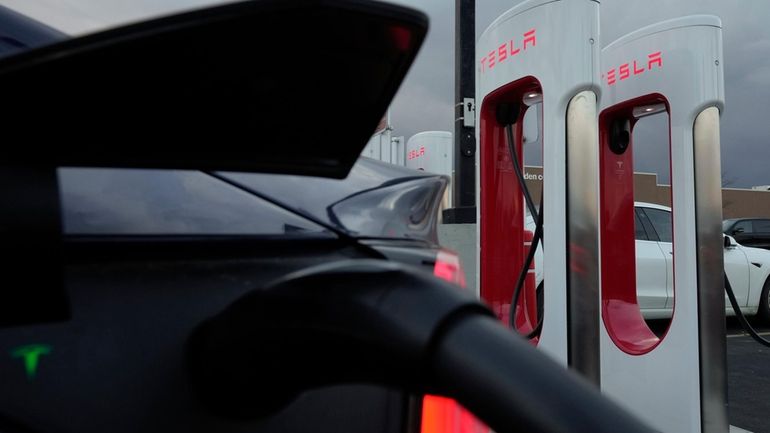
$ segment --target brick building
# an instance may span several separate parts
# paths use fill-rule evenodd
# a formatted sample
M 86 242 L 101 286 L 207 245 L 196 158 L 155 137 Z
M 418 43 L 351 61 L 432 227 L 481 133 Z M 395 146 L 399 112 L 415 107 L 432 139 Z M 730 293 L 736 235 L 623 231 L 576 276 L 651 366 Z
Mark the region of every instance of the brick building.
M 770 191 L 757 189 L 722 188 L 723 218 L 748 217 L 761 217 L 770 218 Z M 634 192 L 636 201 L 648 202 L 671 206 L 670 185 L 658 185 L 656 174 L 644 173 L 635 173 Z M 525 168 L 525 178 L 535 201 L 539 202 L 542 182 L 542 167 L 529 166 Z

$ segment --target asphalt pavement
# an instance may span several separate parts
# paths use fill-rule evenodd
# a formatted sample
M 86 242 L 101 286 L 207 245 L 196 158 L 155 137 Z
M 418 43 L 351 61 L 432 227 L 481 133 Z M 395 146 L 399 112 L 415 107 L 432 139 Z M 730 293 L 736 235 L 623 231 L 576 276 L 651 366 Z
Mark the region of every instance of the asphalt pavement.
M 770 433 L 770 348 L 760 345 L 749 336 L 744 333 L 737 320 L 733 318 L 728 318 L 727 327 L 728 399 L 730 424 L 755 433 Z M 770 340 L 770 327 L 753 321 L 752 325 L 757 329 L 764 338 Z
M 731 425 L 756 433 L 770 433 L 770 348 L 761 345 L 744 332 L 737 319 L 728 316 L 726 325 L 727 335 L 728 402 L 729 408 L 729 420 Z M 751 325 L 766 339 L 770 341 L 770 328 L 767 324 L 759 323 L 755 320 L 750 320 Z M 667 325 L 666 321 L 655 320 L 649 322 L 650 327 L 656 334 L 661 335 L 665 332 Z

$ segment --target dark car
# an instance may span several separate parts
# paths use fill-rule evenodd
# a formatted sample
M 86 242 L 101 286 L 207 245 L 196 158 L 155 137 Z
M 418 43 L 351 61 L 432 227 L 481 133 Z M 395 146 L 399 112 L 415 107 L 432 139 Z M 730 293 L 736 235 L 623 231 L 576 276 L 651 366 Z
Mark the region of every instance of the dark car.
M 4 260 L 0 262 L 0 432 L 396 432 L 420 431 L 422 397 L 428 393 L 456 399 L 496 431 L 646 431 L 642 426 L 599 393 L 501 326 L 473 294 L 445 280 L 462 281 L 456 261 L 444 258 L 435 238 L 436 210 L 447 179 L 363 160 L 355 164 L 365 143 L 396 92 L 427 32 L 426 17 L 407 8 L 352 0 L 264 0 L 223 5 L 70 39 L 0 9 L 0 23 L 12 22 L 14 54 L 0 60 L 0 115 L 4 121 L 4 153 L 0 173 L 0 231 L 3 235 Z
M 728 219 L 723 221 L 723 233 L 731 236 L 741 245 L 759 248 L 770 249 L 770 219 L 764 218 L 737 218 L 733 219 Z
M 438 246 L 437 229 L 439 209 L 448 178 L 361 157 L 345 179 L 255 173 L 207 172 L 184 170 L 79 168 L 59 168 L 58 173 L 64 235 L 75 238 L 116 237 L 141 237 L 170 238 L 183 236 L 292 238 L 309 242 L 346 237 L 388 259 L 415 266 L 459 285 L 464 285 L 464 275 L 457 255 Z

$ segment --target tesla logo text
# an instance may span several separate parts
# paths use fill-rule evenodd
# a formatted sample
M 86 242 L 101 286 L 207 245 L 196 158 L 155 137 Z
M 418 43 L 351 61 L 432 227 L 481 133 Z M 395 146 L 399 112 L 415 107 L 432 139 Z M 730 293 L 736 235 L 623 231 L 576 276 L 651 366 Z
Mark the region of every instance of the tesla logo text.
M 489 52 L 480 61 L 482 74 L 488 69 L 492 69 L 497 65 L 521 53 L 521 52 L 536 46 L 536 29 L 531 29 L 523 34 L 522 40 L 512 39 L 499 45 L 496 49 Z
M 653 69 L 653 67 L 662 68 L 662 53 L 659 51 L 647 55 L 646 63 L 644 60 L 633 60 L 633 62 L 625 63 L 616 68 L 612 68 L 605 74 L 603 74 L 602 78 L 606 78 L 607 84 L 611 86 L 620 81 L 626 80 L 632 76 L 636 76 Z
M 422 146 L 418 149 L 412 150 L 408 152 L 407 159 L 410 160 L 420 157 L 420 156 L 424 156 L 425 152 L 425 150 L 424 146 Z
M 49 345 L 33 344 L 30 345 L 19 347 L 11 351 L 11 356 L 15 358 L 20 358 L 23 360 L 26 374 L 28 379 L 30 380 L 34 379 L 37 371 L 39 360 L 42 355 L 47 355 L 51 353 L 52 349 Z
M 616 176 L 619 181 L 624 179 L 625 171 L 623 167 L 623 161 L 616 161 L 617 169 L 616 167 L 615 174 Z

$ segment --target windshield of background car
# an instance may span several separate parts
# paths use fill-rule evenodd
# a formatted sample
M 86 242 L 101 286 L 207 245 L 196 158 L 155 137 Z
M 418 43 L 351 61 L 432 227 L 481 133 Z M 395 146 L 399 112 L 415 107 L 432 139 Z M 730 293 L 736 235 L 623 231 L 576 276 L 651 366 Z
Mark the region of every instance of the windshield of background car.
M 738 221 L 731 229 L 733 233 L 741 233 L 748 234 L 754 232 L 753 221 L 749 220 L 744 220 L 742 221 Z
M 327 230 L 316 224 L 202 172 L 170 170 L 67 168 L 58 169 L 64 233 L 70 235 L 232 235 L 302 237 L 332 236 Z
M 447 183 L 446 177 L 384 163 L 366 158 L 360 158 L 346 178 L 341 180 L 300 176 L 244 173 L 222 173 L 227 178 L 276 200 L 300 213 L 306 213 L 353 236 L 361 238 L 384 238 L 413 239 L 437 242 L 436 229 L 441 202 Z
M 724 220 L 722 224 L 722 228 L 723 232 L 727 233 L 727 231 L 735 221 L 736 220 L 730 219 L 726 220 Z

